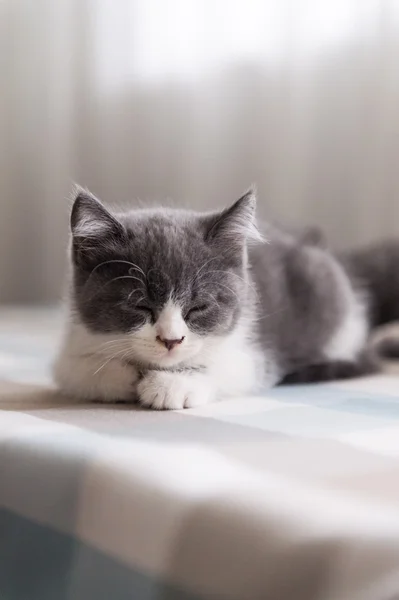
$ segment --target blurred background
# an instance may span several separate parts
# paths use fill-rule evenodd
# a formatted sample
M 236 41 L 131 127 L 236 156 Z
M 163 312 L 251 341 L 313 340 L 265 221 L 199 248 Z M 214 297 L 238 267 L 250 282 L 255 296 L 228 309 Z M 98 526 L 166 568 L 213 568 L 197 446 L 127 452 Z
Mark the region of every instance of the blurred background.
M 60 298 L 65 267 L 65 252 L 68 236 L 68 197 L 73 181 L 87 187 L 107 203 L 118 204 L 165 200 L 198 209 L 225 205 L 235 200 L 253 181 L 258 187 L 260 217 L 294 224 L 321 224 L 335 246 L 345 246 L 399 234 L 399 1 L 390 0 L 0 0 L 0 303 L 51 303 Z

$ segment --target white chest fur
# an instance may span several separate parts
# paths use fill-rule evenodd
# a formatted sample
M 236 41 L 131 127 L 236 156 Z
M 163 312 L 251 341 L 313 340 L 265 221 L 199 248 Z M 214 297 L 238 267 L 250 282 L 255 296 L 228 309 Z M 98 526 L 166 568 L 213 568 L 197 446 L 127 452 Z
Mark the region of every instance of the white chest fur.
M 83 399 L 96 399 L 105 401 L 133 399 L 138 381 L 138 370 L 123 360 L 123 353 L 110 352 L 109 348 L 118 341 L 118 336 L 107 334 L 96 334 L 89 331 L 81 323 L 71 323 L 69 327 L 54 367 L 54 375 L 58 384 L 65 392 Z M 262 385 L 273 385 L 278 379 L 276 367 L 273 360 L 265 361 L 265 355 L 251 343 L 247 328 L 241 325 L 226 337 L 209 339 L 202 351 L 184 366 L 196 366 L 205 367 L 203 374 L 214 391 L 213 398 L 252 393 Z

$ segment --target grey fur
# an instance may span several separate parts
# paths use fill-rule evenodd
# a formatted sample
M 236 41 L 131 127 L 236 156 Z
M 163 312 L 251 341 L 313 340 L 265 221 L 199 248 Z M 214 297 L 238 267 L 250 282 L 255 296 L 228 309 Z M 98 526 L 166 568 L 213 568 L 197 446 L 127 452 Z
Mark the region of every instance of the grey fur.
M 182 304 L 188 327 L 200 335 L 225 335 L 233 329 L 244 314 L 250 314 L 257 322 L 253 342 L 260 345 L 269 356 L 272 351 L 282 379 L 292 373 L 303 373 L 296 380 L 316 379 L 310 366 L 326 364 L 324 349 L 343 320 L 345 301 L 342 279 L 349 280 L 354 291 L 360 286 L 378 289 L 382 270 L 390 274 L 382 251 L 380 268 L 376 255 L 371 252 L 367 267 L 363 254 L 347 254 L 337 257 L 327 250 L 323 233 L 313 229 L 297 234 L 287 233 L 276 227 L 264 227 L 268 243 L 261 242 L 255 226 L 255 197 L 250 191 L 225 211 L 206 214 L 170 209 L 137 210 L 113 215 L 96 199 L 87 192 L 80 190 L 75 200 L 71 216 L 73 277 L 72 288 L 72 304 L 86 327 L 96 332 L 118 332 L 137 331 L 148 320 L 156 321 L 158 314 L 171 295 Z M 382 308 L 391 316 L 388 299 L 381 308 L 374 299 L 378 295 L 373 293 L 371 309 L 380 315 L 374 321 L 383 321 Z M 352 371 L 345 362 L 342 370 L 328 367 L 327 371 L 335 376 Z
M 138 330 L 147 319 L 156 320 L 159 313 L 170 296 L 180 302 L 190 328 L 201 335 L 214 334 L 223 335 L 233 328 L 250 293 L 245 278 L 246 239 L 252 225 L 255 205 L 251 192 L 245 195 L 225 212 L 203 215 L 188 211 L 167 209 L 140 210 L 112 216 L 100 202 L 86 192 L 79 192 L 71 214 L 73 275 L 73 303 L 82 320 L 89 329 L 99 332 L 124 332 Z M 92 236 L 89 227 L 84 235 L 80 234 L 88 222 L 94 227 Z M 102 228 L 101 235 L 95 233 Z

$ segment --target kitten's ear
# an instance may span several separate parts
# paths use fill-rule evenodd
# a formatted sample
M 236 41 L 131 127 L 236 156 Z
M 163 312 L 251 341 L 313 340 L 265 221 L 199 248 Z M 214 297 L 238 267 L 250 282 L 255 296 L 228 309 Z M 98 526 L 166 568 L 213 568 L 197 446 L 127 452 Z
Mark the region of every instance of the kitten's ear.
M 81 238 L 91 238 L 117 234 L 123 232 L 123 227 L 119 222 L 103 205 L 96 197 L 89 192 L 83 189 L 77 188 L 74 195 L 73 205 L 71 213 L 71 230 L 74 237 Z
M 114 242 L 123 238 L 125 231 L 122 225 L 103 205 L 98 199 L 89 192 L 78 187 L 74 194 L 74 198 L 70 222 L 71 225 L 73 256 L 76 263 L 89 262 L 96 258 L 96 255 L 102 252 Z
M 217 214 L 209 218 L 207 223 L 206 240 L 209 242 L 221 242 L 224 244 L 228 244 L 233 248 L 242 249 L 244 244 L 251 241 L 262 241 L 262 237 L 256 226 L 256 218 L 255 214 L 256 208 L 256 195 L 254 190 L 250 189 L 230 207 Z

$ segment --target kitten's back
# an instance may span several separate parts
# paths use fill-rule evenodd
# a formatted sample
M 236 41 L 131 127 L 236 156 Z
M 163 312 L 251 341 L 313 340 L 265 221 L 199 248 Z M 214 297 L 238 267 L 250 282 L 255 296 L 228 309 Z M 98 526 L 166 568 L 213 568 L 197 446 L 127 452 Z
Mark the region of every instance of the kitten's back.
M 337 256 L 348 273 L 355 286 L 359 287 L 365 291 L 369 298 L 371 323 L 373 327 L 399 320 L 399 242 L 395 240 L 388 240 L 367 247 L 344 252 Z
M 367 324 L 361 302 L 357 296 L 345 271 L 329 251 L 324 249 L 318 241 L 312 243 L 305 237 L 284 232 L 275 227 L 268 227 L 266 231 L 267 244 L 257 245 L 250 249 L 250 259 L 253 277 L 256 283 L 259 295 L 258 312 L 259 310 L 258 335 L 264 348 L 274 347 L 283 374 L 301 368 L 305 365 L 322 362 L 331 358 L 345 358 L 355 356 L 364 342 L 367 332 Z M 348 328 L 353 339 L 347 340 L 342 332 Z

